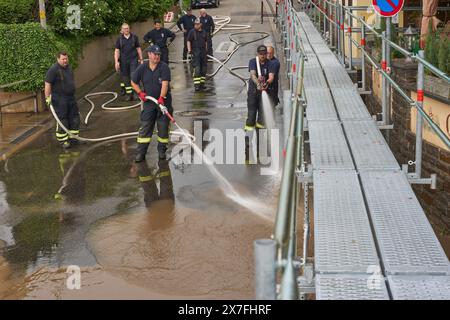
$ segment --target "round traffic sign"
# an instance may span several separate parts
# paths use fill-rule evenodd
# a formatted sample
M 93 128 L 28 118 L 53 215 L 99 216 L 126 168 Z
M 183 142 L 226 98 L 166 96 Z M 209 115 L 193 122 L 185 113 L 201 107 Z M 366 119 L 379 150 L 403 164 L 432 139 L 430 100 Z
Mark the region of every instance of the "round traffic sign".
M 372 5 L 377 13 L 382 16 L 385 17 L 391 17 L 397 14 L 402 8 L 404 4 L 404 0 L 372 0 Z

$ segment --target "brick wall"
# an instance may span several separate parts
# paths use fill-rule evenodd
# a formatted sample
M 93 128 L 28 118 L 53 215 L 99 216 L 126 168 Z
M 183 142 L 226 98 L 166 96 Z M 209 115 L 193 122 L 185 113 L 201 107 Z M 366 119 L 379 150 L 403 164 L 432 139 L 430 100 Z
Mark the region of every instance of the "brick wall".
M 436 233 L 449 235 L 450 231 L 450 152 L 436 147 L 436 146 L 423 140 L 423 154 L 422 177 L 429 177 L 431 173 L 437 173 L 437 186 L 436 190 L 431 190 L 429 185 L 413 185 L 413 188 Z M 387 140 L 395 156 L 400 164 L 405 164 L 410 160 L 415 160 L 415 134 L 410 130 L 411 124 L 411 109 L 408 103 L 394 90 L 392 93 L 392 118 L 394 125 L 394 129 L 384 133 Z M 416 79 L 416 66 L 404 64 L 393 65 L 393 76 L 396 82 L 400 84 L 404 90 L 408 93 L 415 87 Z M 362 95 L 363 99 L 372 115 L 381 112 L 381 102 L 373 95 Z M 372 81 L 372 69 L 370 65 L 366 65 L 366 88 L 371 91 Z M 414 171 L 414 166 L 410 166 L 410 171 Z

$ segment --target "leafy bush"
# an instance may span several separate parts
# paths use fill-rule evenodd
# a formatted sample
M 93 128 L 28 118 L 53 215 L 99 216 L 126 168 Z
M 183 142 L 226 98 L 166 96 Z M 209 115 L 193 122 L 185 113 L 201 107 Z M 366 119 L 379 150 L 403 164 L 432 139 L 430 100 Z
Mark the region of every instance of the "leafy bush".
M 94 0 L 87 1 L 73 0 L 65 0 L 63 4 L 54 8 L 53 16 L 51 20 L 52 28 L 55 32 L 65 35 L 67 34 L 77 36 L 83 36 L 85 37 L 103 35 L 109 33 L 109 30 L 107 22 L 108 18 L 107 17 L 112 15 L 113 13 L 106 1 Z M 76 29 L 70 30 L 67 26 L 67 9 L 69 6 L 74 4 L 80 6 L 81 12 L 81 29 Z
M 442 71 L 448 74 L 450 73 L 450 34 L 443 29 L 439 29 L 435 32 L 431 31 L 431 23 L 426 37 L 425 48 L 425 59 L 432 64 L 437 67 Z M 430 75 L 434 75 L 428 70 L 425 72 Z
M 4 84 L 26 79 L 30 81 L 11 88 L 14 91 L 19 90 L 28 91 L 42 88 L 44 76 L 47 70 L 55 61 L 55 54 L 58 50 L 58 46 L 52 38 L 49 33 L 42 29 L 39 23 L 28 23 L 24 24 L 11 24 L 13 25 L 0 24 L 0 55 L 2 58 L 0 72 L 0 83 Z
M 0 0 L 0 23 L 22 23 L 34 20 L 33 12 L 33 8 L 36 2 L 35 0 Z

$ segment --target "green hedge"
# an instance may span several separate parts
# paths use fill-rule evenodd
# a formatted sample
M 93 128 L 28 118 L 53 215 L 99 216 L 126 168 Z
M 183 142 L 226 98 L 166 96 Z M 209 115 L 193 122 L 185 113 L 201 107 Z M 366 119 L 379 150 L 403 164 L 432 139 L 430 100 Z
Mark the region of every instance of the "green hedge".
M 425 55 L 425 59 L 445 73 L 450 74 L 450 34 L 443 29 L 438 29 L 437 31 L 433 32 L 430 25 L 426 38 Z M 426 70 L 427 74 L 433 75 L 430 71 Z
M 55 61 L 55 55 L 58 50 L 65 49 L 70 49 L 68 45 L 63 42 L 51 33 L 42 29 L 39 23 L 27 23 L 23 24 L 0 24 L 0 55 L 2 58 L 2 64 L 0 70 L 0 84 L 5 84 L 25 79 L 30 81 L 8 89 L 11 91 L 30 91 L 42 88 L 46 71 Z
M 0 0 L 0 23 L 22 23 L 27 22 L 34 21 L 35 17 L 34 16 L 34 7 L 37 1 L 33 0 Z

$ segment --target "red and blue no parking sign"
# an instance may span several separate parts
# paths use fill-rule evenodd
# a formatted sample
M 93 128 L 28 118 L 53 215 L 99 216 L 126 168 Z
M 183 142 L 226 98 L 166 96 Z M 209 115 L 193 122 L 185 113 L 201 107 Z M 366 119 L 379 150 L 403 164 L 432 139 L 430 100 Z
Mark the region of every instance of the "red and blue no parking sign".
M 402 8 L 404 4 L 404 0 L 372 0 L 372 4 L 376 12 L 380 15 L 384 17 L 391 17 L 397 14 Z

